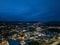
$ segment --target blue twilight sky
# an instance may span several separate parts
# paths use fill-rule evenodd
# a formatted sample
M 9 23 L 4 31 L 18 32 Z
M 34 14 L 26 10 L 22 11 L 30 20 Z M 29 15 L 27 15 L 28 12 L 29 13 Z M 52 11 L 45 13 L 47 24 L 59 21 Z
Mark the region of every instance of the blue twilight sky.
M 60 21 L 60 0 L 0 0 L 0 21 Z

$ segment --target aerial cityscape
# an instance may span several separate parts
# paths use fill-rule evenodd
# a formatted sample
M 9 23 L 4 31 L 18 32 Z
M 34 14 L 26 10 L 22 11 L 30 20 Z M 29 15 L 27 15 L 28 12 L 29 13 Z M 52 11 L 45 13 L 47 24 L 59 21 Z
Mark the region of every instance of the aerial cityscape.
M 52 24 L 49 23 L 37 22 L 36 23 L 32 22 L 28 23 L 29 22 L 22 22 L 24 23 L 20 22 L 14 22 L 16 23 L 12 22 L 0 22 L 0 45 L 60 45 L 60 23 L 59 25 L 57 24 L 50 23 Z
M 0 0 L 0 45 L 60 45 L 60 0 Z

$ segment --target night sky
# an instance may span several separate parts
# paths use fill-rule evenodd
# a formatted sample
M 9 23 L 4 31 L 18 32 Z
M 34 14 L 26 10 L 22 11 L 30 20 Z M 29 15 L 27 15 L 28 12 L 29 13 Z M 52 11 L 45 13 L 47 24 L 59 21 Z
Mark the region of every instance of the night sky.
M 31 21 L 45 21 L 43 22 L 48 21 L 60 21 L 60 0 L 0 0 L 0 21 L 28 21 L 26 22 Z

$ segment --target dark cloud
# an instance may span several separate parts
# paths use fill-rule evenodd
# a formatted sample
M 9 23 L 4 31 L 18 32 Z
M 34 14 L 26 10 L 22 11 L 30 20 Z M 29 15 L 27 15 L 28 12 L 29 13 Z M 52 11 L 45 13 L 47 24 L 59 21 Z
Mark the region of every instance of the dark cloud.
M 0 0 L 0 21 L 56 21 L 56 20 L 60 21 L 60 0 Z

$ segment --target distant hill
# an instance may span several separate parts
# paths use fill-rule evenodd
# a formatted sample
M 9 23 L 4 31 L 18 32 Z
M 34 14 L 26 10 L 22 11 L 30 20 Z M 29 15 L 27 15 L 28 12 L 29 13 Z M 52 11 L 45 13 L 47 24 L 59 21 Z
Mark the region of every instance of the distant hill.
M 43 23 L 44 26 L 60 26 L 60 21 L 51 21 L 47 22 L 40 22 Z M 0 23 L 14 23 L 12 24 L 17 23 L 15 24 L 20 23 L 39 23 L 36 21 L 32 22 L 28 22 L 16 21 L 0 21 Z
M 60 26 L 60 21 L 49 21 L 51 22 L 46 22 L 45 25 L 50 26 Z

